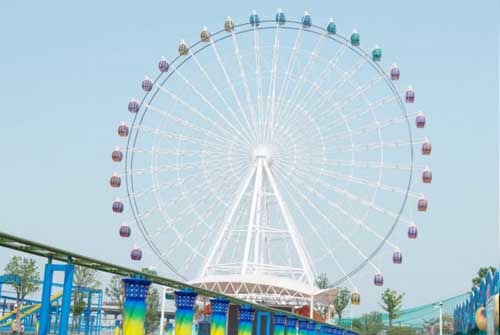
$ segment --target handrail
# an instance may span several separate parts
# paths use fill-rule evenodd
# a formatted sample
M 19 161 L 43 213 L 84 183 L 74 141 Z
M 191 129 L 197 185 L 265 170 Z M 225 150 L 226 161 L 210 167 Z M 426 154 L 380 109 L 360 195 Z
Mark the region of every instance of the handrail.
M 22 319 L 31 314 L 35 312 L 41 308 L 41 303 L 33 305 L 27 305 L 23 306 L 21 311 L 20 318 L 21 319 Z M 14 320 L 10 320 L 4 323 L 1 323 L 3 321 L 9 318 L 18 313 L 18 309 L 15 309 L 15 310 L 5 315 L 1 318 L 0 317 L 0 328 L 5 327 L 11 325 Z M 50 301 L 53 302 L 62 296 L 62 292 L 59 292 L 53 295 L 52 294 Z

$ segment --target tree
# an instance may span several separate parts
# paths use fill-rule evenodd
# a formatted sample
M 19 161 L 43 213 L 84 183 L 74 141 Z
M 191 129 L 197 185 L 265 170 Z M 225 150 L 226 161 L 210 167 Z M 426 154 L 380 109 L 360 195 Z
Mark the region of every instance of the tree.
M 146 309 L 145 324 L 146 334 L 154 334 L 158 330 L 160 322 L 160 315 L 159 317 L 160 309 L 160 296 L 159 291 L 156 287 L 152 287 L 149 292 L 146 301 L 147 308 Z
M 326 273 L 323 273 L 318 276 L 317 277 L 315 281 L 318 288 L 321 289 L 327 289 L 329 286 L 329 280 Z
M 401 309 L 404 295 L 402 292 L 401 294 L 394 290 L 386 289 L 382 294 L 382 304 L 380 304 L 383 310 L 384 310 L 388 313 L 389 323 L 389 328 L 392 328 L 392 321 L 400 316 L 398 314 Z
M 71 307 L 73 315 L 75 322 L 75 328 L 79 334 L 80 331 L 79 326 L 79 320 L 81 315 L 88 307 L 85 293 L 84 288 L 91 289 L 98 289 L 100 286 L 100 282 L 95 278 L 96 270 L 84 267 L 76 266 L 74 271 L 73 282 L 74 288 L 72 292 L 72 297 L 73 303 Z
M 435 334 L 439 333 L 439 318 L 433 318 L 424 322 L 424 333 L 427 334 Z M 452 316 L 448 314 L 443 314 L 443 333 L 446 334 L 454 334 L 454 321 L 453 316 Z
M 493 273 L 495 273 L 497 267 L 491 266 L 487 267 L 482 267 L 478 270 L 477 275 L 477 276 L 472 279 L 472 284 L 473 284 L 472 288 L 473 290 L 475 286 L 479 286 L 481 284 L 481 280 L 486 277 L 487 273 L 489 270 Z
M 34 293 L 40 288 L 38 282 L 40 279 L 40 275 L 34 259 L 15 256 L 13 256 L 5 267 L 4 271 L 6 275 L 10 275 L 19 279 L 9 283 L 16 290 L 16 303 L 19 311 L 21 310 L 23 301 L 27 295 Z M 21 333 L 20 313 L 16 313 L 16 320 L 17 332 Z
M 326 273 L 323 273 L 317 276 L 315 281 L 316 285 L 319 289 L 328 289 L 329 287 L 329 281 L 328 277 Z M 324 319 L 331 317 L 327 314 L 331 314 L 329 312 L 329 306 L 315 306 L 315 308 Z
M 382 317 L 381 313 L 377 312 L 372 312 L 368 314 L 364 314 L 361 318 L 353 320 L 353 330 L 363 335 L 377 335 L 384 329 L 384 325 L 382 321 Z
M 160 295 L 159 291 L 156 287 L 152 286 L 149 290 L 148 295 L 146 299 L 146 305 L 145 326 L 146 334 L 150 334 L 154 333 L 158 330 L 160 322 L 160 316 L 159 318 L 160 308 Z M 155 275 L 157 274 L 155 270 L 146 268 L 142 268 L 142 272 L 148 274 Z
M 124 296 L 124 292 L 122 282 L 122 277 L 118 275 L 114 275 L 111 279 L 108 285 L 105 289 L 105 293 L 106 295 L 111 301 L 112 302 L 117 304 L 119 308 L 120 314 L 122 317 L 122 321 L 123 319 L 123 312 Z
M 410 327 L 403 327 L 397 326 L 399 327 L 394 327 L 389 329 L 386 334 L 389 335 L 414 335 L 416 334 L 416 330 Z
M 338 316 L 339 321 L 339 325 L 342 319 L 342 314 L 343 310 L 347 307 L 349 303 L 351 298 L 351 294 L 349 290 L 346 288 L 342 288 L 339 292 L 338 294 L 333 301 L 333 305 Z

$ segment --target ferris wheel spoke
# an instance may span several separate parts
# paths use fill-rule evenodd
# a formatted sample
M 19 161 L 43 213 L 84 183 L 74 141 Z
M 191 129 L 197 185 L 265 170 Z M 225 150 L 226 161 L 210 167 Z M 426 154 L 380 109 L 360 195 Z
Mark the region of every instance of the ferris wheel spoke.
M 227 217 L 225 217 L 221 227 L 217 238 L 213 246 L 209 256 L 201 271 L 202 275 L 207 275 L 208 268 L 213 264 L 217 264 L 219 260 L 217 253 L 220 249 L 220 253 L 222 253 L 221 245 L 225 245 L 224 239 L 228 233 L 231 225 L 234 222 L 233 219 L 237 213 L 238 208 L 249 185 L 255 172 L 256 168 L 255 164 L 252 165 L 247 174 L 236 193 L 235 198 L 228 213 Z M 215 259 L 215 263 L 212 261 Z
M 286 180 L 282 180 L 283 182 L 282 184 L 284 189 L 287 193 L 295 206 L 308 225 L 312 232 L 313 232 L 325 251 L 334 261 L 336 265 L 342 273 L 344 277 L 346 277 L 351 286 L 354 288 L 356 287 L 352 281 L 352 279 L 348 276 L 346 271 L 341 265 L 335 256 L 334 250 L 329 247 L 327 242 L 325 241 L 323 236 L 305 213 L 305 211 L 300 204 L 300 201 L 297 201 L 295 196 L 293 194 L 288 188 Z M 277 179 L 284 179 L 278 173 Z
M 352 131 L 358 132 L 362 132 L 369 131 L 376 127 L 377 126 L 380 128 L 386 128 L 392 126 L 394 126 L 406 123 L 410 120 L 415 119 L 418 114 L 419 113 L 409 113 L 405 116 L 394 117 L 392 118 L 386 119 L 376 122 L 372 122 L 365 125 L 364 126 L 354 130 Z
M 158 86 L 161 92 L 164 92 L 177 102 L 184 106 L 187 109 L 202 119 L 208 122 L 215 128 L 224 133 L 230 137 L 234 136 L 236 134 L 231 134 L 230 130 L 221 127 L 218 122 L 216 122 L 208 117 L 197 109 L 169 90 L 163 86 Z M 238 141 L 241 141 L 245 144 L 250 144 L 249 138 L 247 137 L 238 129 L 216 108 L 207 100 L 205 102 L 209 105 L 224 122 L 233 131 L 238 135 Z
M 179 216 L 175 219 L 169 221 L 169 223 L 162 226 L 160 230 L 155 234 L 155 238 L 159 238 L 162 234 L 168 231 L 174 224 L 179 224 L 187 217 L 197 210 L 195 210 L 194 206 L 188 206 L 179 212 Z M 206 226 L 212 231 L 212 226 L 207 225 L 206 221 L 198 216 L 198 220 L 194 220 L 194 224 L 190 226 L 188 230 L 185 235 L 189 236 L 189 234 L 193 232 L 201 226 L 202 224 Z M 168 257 L 180 246 L 183 241 L 183 238 L 178 238 L 171 248 L 163 257 Z M 207 213 L 208 218 L 212 213 L 213 208 L 217 207 L 218 203 L 213 203 L 209 209 Z M 200 204 L 208 199 L 210 195 L 205 195 L 204 198 L 199 200 L 196 204 Z M 209 233 L 204 235 L 210 235 Z
M 346 114 L 346 119 L 351 120 L 355 120 L 355 119 L 360 117 L 367 113 L 373 112 L 391 103 L 397 103 L 398 96 L 393 94 L 390 95 L 382 98 L 377 101 L 373 102 L 368 108 L 353 108 L 351 113 Z
M 392 186 L 380 183 L 374 182 L 364 178 L 351 176 L 336 172 L 327 171 L 321 167 L 318 171 L 319 174 L 333 178 L 339 180 L 347 181 L 353 183 L 357 184 L 364 185 L 371 188 L 377 188 L 384 191 L 402 194 L 408 193 L 408 195 L 413 197 L 418 198 L 422 197 L 422 194 L 413 192 L 396 186 Z
M 263 94 L 261 68 L 260 39 L 258 26 L 254 26 L 254 40 L 255 62 L 256 89 L 257 97 L 257 121 L 258 129 L 262 129 L 264 125 L 264 113 Z M 260 142 L 264 141 L 263 140 L 263 135 L 260 131 L 257 137 L 258 137 Z
M 181 166 L 177 163 L 167 164 L 163 164 L 152 167 L 141 168 L 137 168 L 131 171 L 128 175 L 139 175 L 152 174 L 164 172 L 180 171 L 187 170 L 194 170 L 199 169 L 199 162 L 195 162 L 193 163 L 187 163 Z M 212 159 L 203 161 L 206 163 L 209 162 L 216 164 L 220 162 L 220 159 L 216 158 L 212 158 Z
M 293 47 L 290 54 L 284 79 L 283 80 L 278 97 L 277 105 L 282 106 L 283 102 L 282 102 L 288 88 L 290 76 L 295 66 L 299 45 L 301 42 L 303 30 L 302 26 L 298 31 L 297 35 L 295 39 Z M 280 107 L 275 114 L 274 122 L 280 118 L 280 114 L 282 110 Z M 275 128 L 275 124 L 271 124 L 271 129 Z
M 271 134 L 272 130 L 273 129 L 269 126 L 274 123 L 274 119 L 276 96 L 277 68 L 279 58 L 280 42 L 279 36 L 280 30 L 280 24 L 276 22 L 276 29 L 274 42 L 273 47 L 271 70 L 268 90 L 267 103 L 267 112 L 268 118 L 266 121 L 266 141 L 273 136 Z
M 211 193 L 205 193 L 205 196 L 196 203 L 189 207 L 189 212 L 195 211 L 202 202 L 207 201 L 211 199 L 212 195 Z M 180 245 L 182 241 L 180 238 L 174 244 L 170 250 L 164 257 L 169 257 Z M 211 216 L 215 209 L 219 207 L 219 203 L 215 202 L 207 209 L 207 217 Z M 199 228 L 200 224 L 206 220 L 199 219 L 194 222 L 198 224 L 192 225 L 190 229 L 187 233 L 188 236 L 190 232 L 192 232 Z M 231 184 L 227 183 L 222 183 L 223 187 L 220 191 L 224 191 L 225 188 L 232 189 L 239 183 L 238 179 Z M 199 244 L 199 249 L 203 251 L 203 247 L 207 242 L 207 238 L 212 234 L 205 234 Z M 190 265 L 188 264 L 192 261 L 192 257 L 191 260 L 186 261 L 184 265 L 182 266 L 181 273 L 183 272 L 182 269 L 186 269 Z M 224 211 L 221 211 L 219 217 L 221 223 L 224 215 Z M 209 226 L 210 230 L 215 232 L 218 231 L 216 227 Z M 160 233 L 166 232 L 168 230 L 168 226 L 165 226 Z M 171 225 L 181 221 L 182 217 L 173 222 L 168 225 Z M 183 215 L 185 213 L 179 213 Z
M 145 147 L 147 148 L 140 147 L 136 147 L 128 150 L 129 153 L 138 154 L 145 154 L 163 156 L 177 156 L 197 158 L 203 158 L 210 157 L 214 155 L 218 155 L 222 156 L 227 155 L 228 152 L 226 147 L 226 151 L 218 150 L 209 150 L 205 149 L 193 150 L 181 149 L 158 147 Z M 244 156 L 241 152 L 240 155 L 236 155 L 236 157 Z
M 398 96 L 392 95 L 388 96 L 380 99 L 372 103 L 367 107 L 360 107 L 351 109 L 351 112 L 344 114 L 346 120 L 353 121 L 362 117 L 366 114 L 374 112 L 379 109 L 391 103 L 396 102 Z M 342 121 L 335 120 L 331 125 L 336 126 L 344 122 Z
M 318 82 L 323 82 L 325 77 L 329 74 L 329 70 L 333 70 L 336 68 L 347 48 L 344 44 L 341 50 L 340 49 L 334 57 L 328 62 L 329 66 L 321 73 L 319 79 L 309 85 L 309 90 L 303 99 L 301 104 L 297 104 L 293 113 L 289 113 L 293 116 L 297 114 L 302 109 L 303 109 L 317 101 L 320 98 L 316 98 L 319 94 L 323 99 L 327 99 L 329 95 L 329 92 L 327 92 L 318 85 Z
M 363 59 L 354 66 L 350 73 L 344 73 L 341 80 L 337 81 L 331 91 L 325 92 L 318 89 L 315 92 L 315 97 L 321 95 L 322 99 L 316 99 L 316 104 L 312 106 L 309 106 L 309 110 L 314 111 L 322 111 L 317 114 L 313 113 L 316 118 L 326 117 L 327 120 L 331 119 L 334 111 L 338 112 L 343 120 L 342 113 L 342 109 L 351 101 L 364 94 L 367 89 L 371 87 L 370 85 L 371 81 L 368 81 L 367 87 L 363 87 L 355 89 L 355 93 L 339 101 L 334 100 L 332 107 L 329 107 L 329 102 L 336 97 L 335 93 L 347 83 L 352 83 L 352 77 L 368 62 Z M 295 116 L 300 108 L 308 105 L 296 104 L 294 110 L 286 114 L 283 123 L 288 123 L 287 117 L 288 118 Z M 378 77 L 372 80 L 374 81 L 379 81 Z
M 377 272 L 379 272 L 378 268 L 365 254 L 362 250 L 355 245 L 352 241 L 329 217 L 304 194 L 305 193 L 290 180 L 288 184 L 309 206 L 313 210 L 330 226 L 334 229 L 341 239 L 345 241 L 363 260 L 368 262 Z
M 255 109 L 254 109 L 247 77 L 246 74 L 245 68 L 244 68 L 241 55 L 238 41 L 237 36 L 233 29 L 231 33 L 232 37 L 232 40 L 234 48 L 234 51 L 238 65 L 240 74 L 244 88 L 246 100 L 248 106 L 249 118 L 254 125 L 253 129 L 257 129 L 257 122 L 255 116 Z
M 407 117 L 396 117 L 379 121 L 373 121 L 373 120 L 366 124 L 358 128 L 354 129 L 350 132 L 346 131 L 337 132 L 333 135 L 326 136 L 326 138 L 331 139 L 343 139 L 353 135 L 357 135 L 366 134 L 375 131 L 405 123 L 410 119 L 416 117 L 417 113 L 413 113 L 408 115 Z
M 216 85 L 203 65 L 200 63 L 195 54 L 191 54 L 193 59 L 206 79 L 214 90 L 219 98 L 223 103 L 226 108 L 230 111 L 233 117 L 242 133 L 244 132 L 245 137 L 249 143 L 254 143 L 256 140 L 255 134 L 252 133 L 249 128 L 242 125 L 238 116 L 234 110 L 223 95 L 218 86 Z M 218 109 L 217 109 L 219 117 L 227 123 L 230 123 Z M 236 127 L 232 125 L 231 129 L 236 129 Z
M 293 112 L 295 112 L 295 108 L 290 109 L 290 106 L 294 106 L 295 101 L 302 90 L 305 80 L 313 62 L 318 56 L 318 52 L 322 42 L 326 35 L 322 34 L 316 43 L 315 47 L 311 53 L 307 62 L 303 69 L 295 86 L 292 92 L 287 100 L 286 105 L 282 108 L 285 112 L 285 116 L 289 116 Z
M 172 219 L 166 220 L 166 224 L 161 227 L 152 237 L 153 239 L 158 237 L 163 233 L 171 229 L 173 225 L 178 224 L 182 222 L 186 222 L 188 216 L 194 213 L 197 213 L 197 207 L 204 202 L 213 198 L 213 193 L 209 192 L 202 192 L 208 187 L 204 187 L 209 183 L 207 179 L 203 182 L 196 185 L 192 191 L 204 195 L 193 205 L 183 192 L 177 200 L 169 202 L 168 206 L 158 205 L 157 208 L 159 212 L 165 211 L 167 207 L 177 207 L 181 201 L 185 200 L 190 204 L 184 208 L 180 211 L 179 211 L 176 219 Z M 196 228 L 203 224 L 212 231 L 212 226 L 208 225 L 203 217 L 198 214 L 198 220 L 195 220 L 192 226 L 191 232 Z M 234 179 L 240 173 L 234 173 L 230 179 L 233 179 L 233 183 L 224 183 L 224 187 L 219 191 L 223 191 L 224 189 L 233 187 L 238 181 Z M 226 207 L 228 206 L 220 202 L 213 202 L 207 213 L 206 217 L 210 216 L 213 209 L 222 204 Z M 228 181 L 227 170 L 221 173 L 220 181 Z M 184 182 L 180 184 L 186 184 L 185 180 Z
M 315 97 L 314 93 L 317 93 L 321 87 L 319 84 L 323 83 L 330 73 L 335 70 L 337 66 L 340 62 L 343 56 L 348 49 L 346 45 L 342 43 L 342 46 L 337 52 L 334 57 L 333 57 L 328 61 L 328 65 L 320 74 L 317 80 L 310 85 L 309 89 L 302 100 L 304 106 L 308 106 L 313 100 L 310 100 Z
M 350 78 L 354 77 L 363 67 L 363 66 L 369 62 L 364 58 L 361 60 L 351 68 L 350 72 L 344 72 L 341 79 L 334 83 L 332 88 L 326 96 L 321 99 L 317 99 L 317 104 L 311 107 L 312 110 L 324 110 L 328 108 L 324 108 L 327 104 L 344 85 L 349 82 Z
M 229 137 L 224 143 L 210 141 L 206 139 L 185 135 L 170 131 L 163 130 L 156 128 L 143 125 L 142 124 L 139 128 L 142 132 L 166 139 L 171 140 L 175 140 L 177 143 L 182 142 L 187 142 L 187 143 L 200 146 L 201 148 L 205 148 L 210 149 L 205 151 L 216 150 L 213 152 L 222 152 L 235 151 L 230 147 L 232 146 L 239 151 L 243 152 L 244 149 L 245 153 L 247 149 L 237 142 L 235 140 L 233 143 Z
M 342 109 L 353 101 L 355 101 L 359 96 L 364 95 L 372 88 L 379 83 L 384 79 L 384 75 L 378 75 L 378 76 L 369 80 L 364 83 L 360 84 L 356 83 L 351 77 L 347 78 L 347 81 L 353 89 L 354 93 L 344 98 L 337 101 L 338 106 Z
M 280 133 L 284 133 L 289 134 L 289 138 L 293 138 L 294 134 L 300 133 L 304 131 L 303 124 L 303 119 L 299 118 L 299 116 L 305 116 L 310 119 L 312 118 L 310 111 L 304 106 L 297 106 L 295 110 L 296 112 L 290 117 L 278 123 L 275 128 L 274 132 L 275 134 Z M 322 93 L 325 94 L 327 93 Z
M 351 221 L 355 224 L 361 227 L 370 233 L 374 236 L 379 240 L 387 244 L 395 249 L 398 248 L 393 243 L 386 239 L 380 234 L 376 231 L 367 225 L 362 219 L 358 218 L 351 214 L 344 208 L 323 194 L 323 193 L 312 187 L 308 184 L 303 182 L 301 178 L 297 178 L 295 181 L 301 185 L 297 185 L 300 189 L 306 190 L 313 194 L 318 198 L 328 203 L 331 207 L 336 209 L 340 213 Z M 319 179 L 310 177 L 310 181 L 315 181 L 316 183 L 323 182 Z
M 144 104 L 149 110 L 154 112 L 161 116 L 165 119 L 181 126 L 200 133 L 206 136 L 213 138 L 219 142 L 225 143 L 227 140 L 227 138 L 221 136 L 221 135 L 214 133 L 210 130 L 196 125 L 191 122 L 184 119 L 180 117 L 175 116 L 169 112 L 148 104 Z
M 379 142 L 365 143 L 349 145 L 341 145 L 335 146 L 336 150 L 326 152 L 329 154 L 336 154 L 344 152 L 357 152 L 362 151 L 377 150 L 391 148 L 393 149 L 403 147 L 416 145 L 424 143 L 426 139 L 415 139 L 411 141 L 405 140 L 398 140 Z M 331 143 L 328 140 L 327 143 Z
M 164 183 L 156 183 L 149 187 L 139 191 L 135 191 L 129 194 L 135 199 L 138 199 L 143 197 L 154 192 L 159 192 L 163 190 L 168 190 L 175 186 L 180 185 L 184 183 L 187 183 L 194 178 L 199 176 L 197 172 L 193 172 L 192 174 L 185 175 L 184 178 L 178 178 L 172 182 Z M 169 204 L 172 206 L 176 206 L 178 201 L 173 201 Z
M 325 166 L 326 169 L 332 166 L 357 167 L 363 168 L 378 169 L 400 170 L 403 171 L 411 171 L 417 166 L 412 166 L 396 163 L 386 163 L 379 161 L 373 161 L 345 160 L 327 159 L 328 158 L 321 160 L 321 165 Z
M 352 139 L 353 133 L 349 126 L 349 122 L 342 111 L 344 107 L 349 103 L 346 102 L 352 100 L 361 96 L 368 106 L 372 105 L 366 96 L 366 91 L 365 87 L 371 87 L 373 83 L 377 82 L 383 77 L 379 75 L 379 76 L 363 85 L 358 84 L 351 78 L 347 78 L 350 85 L 356 93 L 350 97 L 339 101 L 335 103 L 340 106 L 333 109 L 339 113 L 341 119 L 348 130 L 346 137 Z M 325 127 L 327 127 L 330 118 L 327 118 L 327 120 L 325 123 Z M 376 114 L 372 113 L 374 120 L 377 121 Z M 336 134 L 339 132 L 335 132 L 327 132 L 327 134 L 331 134 L 329 136 L 334 133 Z M 299 129 L 300 131 L 301 127 L 294 127 L 294 129 Z M 380 135 L 380 131 L 378 128 L 379 134 L 379 140 L 381 140 Z M 316 118 L 321 116 L 321 112 L 320 114 L 315 116 Z M 309 114 L 306 110 L 304 114 Z M 300 109 L 296 106 L 296 110 Z M 328 96 L 327 94 L 323 96 Z
M 228 235 L 227 238 L 223 238 L 220 242 L 220 247 L 213 251 L 213 255 L 214 261 L 208 264 L 207 268 L 202 271 L 208 271 L 212 266 L 209 264 L 213 264 L 217 265 L 220 264 L 221 257 L 223 256 L 229 243 L 229 242 L 233 241 L 235 245 L 242 244 L 244 243 L 244 238 L 243 234 L 234 234 L 232 230 Z M 234 215 L 236 215 L 234 222 L 238 222 L 242 219 L 244 211 L 240 211 Z M 233 248 L 231 259 L 235 259 L 235 255 L 238 249 L 237 248 Z M 224 216 L 223 214 L 221 222 L 223 222 L 225 214 Z
M 314 172 L 305 170 L 300 168 L 294 170 L 301 172 L 300 177 L 305 179 L 309 179 L 313 183 L 319 183 L 326 188 L 327 188 L 351 201 L 354 201 L 360 204 L 369 209 L 372 209 L 380 213 L 388 216 L 393 219 L 398 219 L 402 222 L 408 224 L 413 224 L 413 221 L 398 215 L 398 214 L 390 210 L 386 209 L 375 202 L 375 196 L 370 200 L 361 197 L 351 192 L 344 188 L 340 187 L 334 185 L 329 183 L 323 179 L 313 178 Z M 407 195 L 417 198 L 422 198 L 423 194 L 414 193 L 410 191 Z M 283 165 L 277 162 L 276 164 L 279 166 Z
M 248 130 L 252 130 L 254 140 L 257 140 L 256 135 L 256 129 L 252 126 L 250 121 L 244 108 L 238 95 L 231 79 L 227 71 L 223 60 L 219 53 L 215 42 L 211 41 L 212 50 L 216 56 L 218 62 L 221 69 L 223 73 L 227 84 L 230 89 L 235 100 L 246 125 Z M 236 118 L 236 114 L 234 113 L 234 117 Z
M 384 77 L 380 76 L 376 78 L 371 80 L 370 80 L 362 86 L 354 87 L 354 93 L 340 100 L 336 100 L 335 94 L 331 94 L 326 96 L 326 97 L 317 107 L 313 107 L 312 110 L 322 110 L 322 112 L 318 113 L 316 117 L 331 116 L 333 111 L 341 112 L 352 102 L 357 100 L 361 96 L 365 95 L 367 91 L 380 81 Z M 347 76 L 344 83 L 350 83 L 353 87 L 351 77 Z M 328 107 L 332 101 L 334 101 L 330 107 Z

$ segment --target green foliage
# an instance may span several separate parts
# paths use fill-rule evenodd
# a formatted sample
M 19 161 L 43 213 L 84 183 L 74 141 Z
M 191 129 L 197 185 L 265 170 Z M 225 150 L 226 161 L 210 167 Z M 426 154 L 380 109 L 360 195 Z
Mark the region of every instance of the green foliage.
M 362 335 L 377 335 L 383 331 L 384 327 L 382 320 L 382 314 L 378 312 L 372 312 L 368 314 L 364 314 L 361 318 L 353 320 L 352 324 L 353 330 L 357 332 Z
M 158 290 L 156 287 L 152 287 L 149 291 L 146 301 L 147 306 L 145 320 L 145 328 L 147 334 L 153 334 L 159 329 L 160 319 L 159 312 L 160 314 L 160 295 Z
M 382 304 L 380 304 L 383 310 L 385 310 L 388 314 L 389 322 L 389 326 L 391 329 L 393 320 L 399 317 L 399 312 L 401 309 L 404 295 L 402 292 L 401 294 L 394 290 L 386 289 L 382 294 Z
M 153 286 L 149 290 L 148 295 L 146 301 L 146 305 L 145 326 L 146 334 L 152 334 L 156 332 L 159 328 L 160 320 L 159 311 L 160 313 L 160 295 L 158 289 Z M 147 274 L 157 275 L 156 271 L 153 269 L 143 268 L 141 271 Z
M 443 314 L 443 334 L 454 334 L 454 320 L 452 315 L 447 314 Z M 438 334 L 439 332 L 439 318 L 433 318 L 424 322 L 424 331 L 427 333 L 431 333 Z
M 477 276 L 472 279 L 472 284 L 473 284 L 472 288 L 473 290 L 475 286 L 479 286 L 481 284 L 481 280 L 486 277 L 488 270 L 489 270 L 493 273 L 495 273 L 496 269 L 497 268 L 493 266 L 490 266 L 486 267 L 482 267 L 478 270 L 477 275 Z
M 333 300 L 333 304 L 336 312 L 338 316 L 339 322 L 340 323 L 342 319 L 342 314 L 345 309 L 349 304 L 351 298 L 351 294 L 349 290 L 346 288 L 342 288 L 339 292 L 335 299 Z
M 16 290 L 16 303 L 19 309 L 22 307 L 22 302 L 27 295 L 34 293 L 39 290 L 39 284 L 37 283 L 40 279 L 40 275 L 34 259 L 15 256 L 13 256 L 5 267 L 4 271 L 6 275 L 12 275 L 20 278 L 19 282 L 8 283 Z M 17 332 L 21 333 L 21 323 L 19 318 L 20 314 L 18 313 L 16 317 Z
M 96 270 L 78 266 L 75 266 L 73 281 L 74 288 L 72 292 L 72 304 L 71 309 L 76 321 L 75 324 L 75 328 L 78 329 L 78 321 L 81 314 L 88 308 L 87 303 L 87 297 L 85 293 L 82 288 L 94 289 L 98 289 L 100 286 L 100 282 L 95 278 Z
M 416 334 L 416 330 L 412 328 L 408 327 L 393 327 L 389 329 L 386 334 L 389 335 L 414 335 Z
M 39 284 L 36 282 L 40 280 L 40 275 L 34 259 L 28 258 L 24 258 L 17 256 L 13 256 L 5 267 L 4 271 L 6 275 L 16 276 L 20 278 L 20 283 L 9 283 L 15 289 L 18 300 L 24 300 L 27 295 L 34 293 L 39 290 Z
M 329 284 L 329 280 L 326 273 L 321 273 L 323 274 L 318 275 L 315 281 L 318 288 L 321 289 L 327 289 Z
M 120 313 L 123 317 L 124 292 L 122 282 L 122 277 L 118 275 L 114 275 L 111 279 L 108 285 L 105 289 L 105 294 L 111 301 L 112 302 L 118 304 Z

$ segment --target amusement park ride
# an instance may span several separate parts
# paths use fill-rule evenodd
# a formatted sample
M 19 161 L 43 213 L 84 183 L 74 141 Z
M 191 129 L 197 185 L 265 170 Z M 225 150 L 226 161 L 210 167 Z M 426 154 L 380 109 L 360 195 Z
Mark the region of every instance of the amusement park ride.
M 361 297 L 353 277 L 366 266 L 371 268 L 374 285 L 383 286 L 384 279 L 379 262 L 385 248 L 392 249 L 392 264 L 403 263 L 403 252 L 392 238 L 396 229 L 404 223 L 408 239 L 416 239 L 418 234 L 412 211 L 427 212 L 428 200 L 418 189 L 432 181 L 432 171 L 425 165 L 416 165 L 416 160 L 431 155 L 432 145 L 421 133 L 426 124 L 426 116 L 414 107 L 415 91 L 411 86 L 404 89 L 396 87 L 403 73 L 397 65 L 382 66 L 382 48 L 376 46 L 369 52 L 362 49 L 360 33 L 355 30 L 347 37 L 343 37 L 332 19 L 323 25 L 314 25 L 312 17 L 307 11 L 300 20 L 289 20 L 280 9 L 273 19 L 262 19 L 255 11 L 246 23 L 237 23 L 228 17 L 218 31 L 212 33 L 204 26 L 195 43 L 179 42 L 177 56 L 170 61 L 163 58 L 158 63 L 158 76 L 142 80 L 143 98 L 130 100 L 128 108 L 133 120 L 119 123 L 117 134 L 126 141 L 124 151 L 117 146 L 112 153 L 112 161 L 124 164 L 123 172 L 111 175 L 110 186 L 125 191 L 128 203 L 116 198 L 111 210 L 126 217 L 119 229 L 120 237 L 131 238 L 133 224 L 142 237 L 131 250 L 131 260 L 141 261 L 146 244 L 151 256 L 148 260 L 165 266 L 165 272 L 197 287 L 275 306 L 300 306 L 331 301 L 342 283 L 351 287 L 353 304 L 359 304 Z M 330 278 L 329 289 L 319 289 L 315 279 L 324 272 Z
M 251 335 L 253 326 L 260 335 L 261 316 L 268 315 L 265 333 L 269 334 L 271 316 L 275 335 L 298 332 L 302 335 L 353 334 L 347 330 L 311 319 L 315 304 L 328 304 L 335 296 L 340 284 L 351 286 L 351 304 L 360 304 L 361 295 L 355 283 L 355 275 L 366 267 L 370 269 L 374 285 L 383 287 L 382 263 L 385 249 L 390 248 L 389 262 L 397 265 L 403 263 L 403 252 L 393 238 L 402 224 L 408 239 L 416 239 L 418 234 L 413 212 L 427 212 L 428 200 L 418 189 L 432 181 L 432 171 L 425 165 L 416 164 L 417 159 L 426 159 L 432 152 L 431 142 L 420 134 L 426 123 L 426 116 L 414 107 L 415 89 L 396 87 L 403 73 L 397 65 L 382 66 L 382 48 L 376 46 L 369 52 L 361 48 L 361 35 L 355 30 L 347 37 L 342 36 L 333 20 L 317 26 L 307 11 L 299 20 L 290 20 L 280 9 L 273 19 L 262 19 L 255 11 L 246 23 L 237 23 L 228 17 L 216 33 L 203 26 L 198 41 L 191 44 L 181 41 L 177 49 L 178 55 L 169 61 L 163 58 L 158 63 L 159 75 L 142 80 L 143 98 L 129 100 L 128 107 L 133 121 L 119 123 L 117 133 L 126 143 L 123 150 L 116 146 L 112 153 L 112 161 L 123 164 L 123 171 L 110 176 L 110 186 L 126 192 L 127 204 L 118 197 L 112 204 L 112 211 L 125 217 L 119 228 L 119 235 L 125 239 L 140 236 L 129 255 L 133 261 L 147 260 L 165 266 L 164 274 L 177 277 L 177 281 L 101 261 L 0 232 L 0 246 L 48 258 L 40 307 L 40 335 L 48 334 L 50 324 L 52 271 L 64 271 L 65 281 L 62 295 L 59 334 L 67 335 L 73 266 L 78 265 L 124 276 L 125 298 L 123 335 L 144 334 L 145 298 L 151 283 L 176 289 L 176 335 L 191 335 L 194 305 L 201 295 L 212 304 L 212 326 L 216 335 L 225 335 L 228 304 L 238 307 L 238 335 Z M 310 305 L 310 318 L 293 314 L 294 307 Z M 327 289 L 320 289 L 315 280 L 324 272 L 330 279 Z
M 23 305 L 20 309 L 15 306 L 7 313 L 7 302 L 10 301 L 15 304 L 16 298 L 4 291 L 2 291 L 3 285 L 9 285 L 16 282 L 20 283 L 20 278 L 16 276 L 0 276 L 0 308 L 2 315 L 0 318 L 0 330 L 10 328 L 16 319 L 16 315 L 20 312 L 20 319 L 27 331 L 30 328 L 35 329 L 38 316 L 42 308 L 42 302 L 28 299 L 24 299 Z M 102 290 L 82 287 L 76 287 L 72 286 L 72 291 L 78 290 L 85 298 L 87 307 L 84 313 L 78 317 L 78 322 L 73 316 L 70 327 L 79 333 L 81 332 L 86 335 L 97 334 L 101 326 L 103 295 Z M 59 320 L 61 315 L 63 292 L 62 290 L 54 294 L 51 294 L 49 299 L 51 306 L 49 313 L 52 314 L 53 322 L 53 328 L 57 329 L 59 325 Z M 64 284 L 53 283 L 53 287 L 64 289 Z M 38 280 L 37 284 L 43 284 L 44 282 Z

